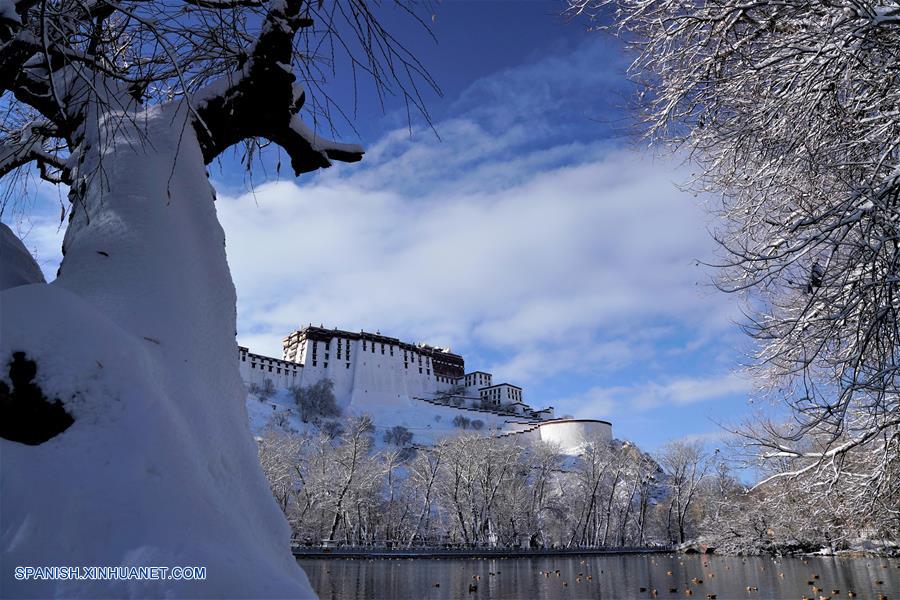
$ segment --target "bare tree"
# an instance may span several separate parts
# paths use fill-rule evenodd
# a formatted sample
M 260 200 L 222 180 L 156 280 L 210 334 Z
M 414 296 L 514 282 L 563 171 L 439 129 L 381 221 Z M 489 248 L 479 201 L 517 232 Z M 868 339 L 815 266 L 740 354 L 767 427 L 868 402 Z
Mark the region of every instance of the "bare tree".
M 412 484 L 411 488 L 420 499 L 421 503 L 421 508 L 414 525 L 410 530 L 406 545 L 411 545 L 422 532 L 427 536 L 428 528 L 428 517 L 431 513 L 434 500 L 434 488 L 441 466 L 443 451 L 443 444 L 438 444 L 429 451 L 418 453 L 409 470 L 409 480 Z
M 666 479 L 665 484 L 669 492 L 668 522 L 670 531 L 674 528 L 679 543 L 685 542 L 690 511 L 706 475 L 708 467 L 708 458 L 701 443 L 670 442 L 660 452 L 659 462 L 663 469 Z
M 890 492 L 892 456 L 897 456 L 900 431 L 900 320 L 900 111 L 900 80 L 895 75 L 900 56 L 900 5 L 894 0 L 762 1 L 683 2 L 679 0 L 570 0 L 570 11 L 602 19 L 613 14 L 613 26 L 636 54 L 630 72 L 639 85 L 648 137 L 687 150 L 698 172 L 693 188 L 722 196 L 722 226 L 716 236 L 723 250 L 721 288 L 747 298 L 747 330 L 759 341 L 758 368 L 779 397 L 785 398 L 794 416 L 789 426 L 766 423 L 746 433 L 764 457 L 792 459 L 774 479 L 814 473 L 822 483 L 840 477 L 864 487 L 867 498 Z M 851 451 L 867 460 L 844 460 Z
M 327 539 L 334 540 L 345 511 L 345 501 L 348 497 L 352 497 L 354 488 L 359 487 L 361 479 L 371 476 L 371 470 L 367 471 L 363 466 L 368 463 L 368 456 L 372 441 L 370 435 L 373 429 L 369 417 L 352 417 L 348 423 L 347 430 L 342 437 L 343 442 L 336 455 L 336 462 L 339 467 L 334 484 L 334 497 L 333 516 Z
M 268 400 L 276 394 L 276 389 L 272 380 L 268 378 L 265 378 L 262 384 L 252 383 L 248 388 L 248 392 L 257 396 L 260 401 Z
M 571 534 L 568 545 L 596 545 L 599 541 L 599 532 L 601 528 L 602 515 L 600 511 L 600 505 L 602 493 L 602 484 L 607 474 L 607 469 L 616 459 L 614 451 L 606 441 L 595 441 L 585 445 L 580 457 L 579 463 L 576 469 L 576 495 L 573 499 L 576 505 L 579 516 L 571 525 Z
M 261 466 L 276 500 L 283 511 L 287 512 L 289 503 L 294 493 L 295 486 L 294 481 L 295 466 L 299 449 L 301 443 L 299 437 L 272 430 L 265 433 L 258 441 L 258 451 Z
M 576 544 L 588 546 L 642 544 L 647 540 L 660 542 L 668 540 L 666 512 L 654 509 L 653 496 L 665 496 L 649 476 L 660 469 L 652 459 L 630 444 L 589 443 L 580 457 L 563 457 L 558 447 L 541 442 L 520 444 L 513 439 L 468 434 L 439 441 L 435 446 L 423 448 L 408 462 L 395 449 L 373 450 L 370 424 L 365 419 L 352 421 L 347 433 L 339 438 L 305 436 L 295 437 L 290 447 L 281 441 L 292 439 L 270 434 L 260 444 L 260 456 L 277 499 L 284 508 L 297 538 L 311 542 L 325 539 L 363 544 L 384 541 L 401 545 L 454 543 L 510 547 Z M 684 531 L 698 531 L 702 511 L 692 510 L 706 488 L 697 484 L 683 514 Z M 804 528 L 801 532 L 811 540 L 825 532 Z M 735 531 L 744 528 L 742 522 L 731 529 Z M 671 515 L 674 524 L 677 512 L 673 507 Z M 783 529 L 785 537 L 796 529 Z

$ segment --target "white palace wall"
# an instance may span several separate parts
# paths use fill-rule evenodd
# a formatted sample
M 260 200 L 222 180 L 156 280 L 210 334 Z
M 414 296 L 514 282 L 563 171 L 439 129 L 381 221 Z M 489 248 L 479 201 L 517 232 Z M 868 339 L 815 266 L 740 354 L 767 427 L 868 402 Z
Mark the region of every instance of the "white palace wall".
M 302 365 L 282 360 L 250 353 L 247 348 L 239 347 L 239 371 L 244 382 L 248 387 L 254 384 L 263 385 L 266 379 L 270 379 L 275 387 L 285 389 L 301 384 L 303 369 Z
M 396 345 L 383 344 L 366 340 L 341 338 L 341 358 L 337 359 L 337 336 L 327 345 L 318 341 L 316 366 L 313 366 L 311 347 L 306 349 L 300 385 L 309 386 L 324 378 L 330 378 L 334 383 L 334 394 L 343 408 L 349 405 L 363 406 L 375 404 L 381 406 L 407 403 L 410 398 L 431 395 L 441 390 L 453 387 L 448 383 L 439 383 L 431 365 L 430 358 L 419 353 L 403 349 Z M 348 347 L 350 351 L 350 361 L 346 356 Z M 326 362 L 326 347 L 328 357 Z

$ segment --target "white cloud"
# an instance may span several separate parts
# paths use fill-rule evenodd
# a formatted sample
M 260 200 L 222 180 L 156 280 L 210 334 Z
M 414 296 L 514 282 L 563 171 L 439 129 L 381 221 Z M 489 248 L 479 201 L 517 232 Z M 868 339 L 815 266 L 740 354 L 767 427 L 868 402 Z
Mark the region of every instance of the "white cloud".
M 703 289 L 708 276 L 694 261 L 711 256 L 712 247 L 702 210 L 672 183 L 687 177 L 676 165 L 584 135 L 584 130 L 602 126 L 583 118 L 613 78 L 602 43 L 479 80 L 457 103 L 453 117 L 436 124 L 441 140 L 420 130 L 410 139 L 405 130 L 390 132 L 372 146 L 363 164 L 337 168 L 299 184 L 287 181 L 259 186 L 252 195 L 219 195 L 218 208 L 227 236 L 229 258 L 238 288 L 241 340 L 252 340 L 258 351 L 279 354 L 282 335 L 306 322 L 350 329 L 379 330 L 407 339 L 421 340 L 487 355 L 498 378 L 528 383 L 568 372 L 610 371 L 672 350 L 654 342 L 667 337 L 670 345 L 704 344 L 728 326 L 732 303 Z
M 676 439 L 675 441 L 688 444 L 699 442 L 705 445 L 710 444 L 722 444 L 731 440 L 734 438 L 734 434 L 723 429 L 700 433 L 690 434 Z
M 561 404 L 578 407 L 577 416 L 623 414 L 635 411 L 644 412 L 661 407 L 683 407 L 709 401 L 730 399 L 735 396 L 749 395 L 754 388 L 752 380 L 739 373 L 727 373 L 722 375 L 692 378 L 675 378 L 664 382 L 652 381 L 626 386 L 596 387 L 573 398 L 564 399 Z
M 227 233 L 229 258 L 238 288 L 242 333 L 270 332 L 273 341 L 263 349 L 274 353 L 281 335 L 307 321 L 350 328 L 374 329 L 454 345 L 474 343 L 514 353 L 508 364 L 496 367 L 512 378 L 539 367 L 539 352 L 587 353 L 603 362 L 627 361 L 634 329 L 657 320 L 675 320 L 701 329 L 724 324 L 719 306 L 693 285 L 702 275 L 692 262 L 709 250 L 700 212 L 669 183 L 675 171 L 628 151 L 614 151 L 588 163 L 537 172 L 520 172 L 518 184 L 487 192 L 456 192 L 446 189 L 425 197 L 411 197 L 358 184 L 353 176 L 301 186 L 288 181 L 260 186 L 253 196 L 221 197 L 217 205 Z M 564 367 L 565 359 L 545 363 L 546 374 Z M 611 338 L 597 345 L 596 334 Z

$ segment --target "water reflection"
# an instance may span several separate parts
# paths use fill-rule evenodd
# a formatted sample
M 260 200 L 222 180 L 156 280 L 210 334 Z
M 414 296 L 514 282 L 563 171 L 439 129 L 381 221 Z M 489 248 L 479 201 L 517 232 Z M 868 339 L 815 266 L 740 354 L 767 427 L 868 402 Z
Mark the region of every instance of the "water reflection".
M 880 594 L 895 600 L 900 592 L 900 560 L 891 559 L 836 557 L 812 558 L 782 558 L 661 555 L 496 559 L 470 559 L 360 560 L 340 559 L 299 561 L 322 600 L 383 599 L 496 599 L 548 600 L 653 598 L 652 591 L 657 590 L 656 598 L 742 599 L 809 598 L 843 598 L 878 599 Z

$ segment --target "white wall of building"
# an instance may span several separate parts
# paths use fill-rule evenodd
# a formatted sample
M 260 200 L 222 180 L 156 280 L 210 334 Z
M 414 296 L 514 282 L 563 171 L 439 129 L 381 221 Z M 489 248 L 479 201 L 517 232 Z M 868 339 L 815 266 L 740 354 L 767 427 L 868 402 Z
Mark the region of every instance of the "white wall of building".
M 267 379 L 272 381 L 273 385 L 277 388 L 287 389 L 296 385 L 300 385 L 303 377 L 303 367 L 298 364 L 250 353 L 246 348 L 239 347 L 239 370 L 243 381 L 248 387 L 253 384 L 263 385 Z
M 478 390 L 478 396 L 484 401 L 494 405 L 499 406 L 523 402 L 523 397 L 521 388 L 505 383 L 504 384 L 492 385 Z
M 477 398 L 481 397 L 479 390 L 492 385 L 492 374 L 480 371 L 475 371 L 466 374 L 457 380 L 457 384 L 464 387 L 464 395 Z
M 368 405 L 380 406 L 406 404 L 414 397 L 433 397 L 436 393 L 452 388 L 454 384 L 450 381 L 440 381 L 434 372 L 431 357 L 425 353 L 404 348 L 399 345 L 368 340 L 333 337 L 329 342 L 310 340 L 298 351 L 298 357 L 303 363 L 301 385 L 309 386 L 324 378 L 333 380 L 335 396 L 342 408 L 353 406 L 362 408 Z

